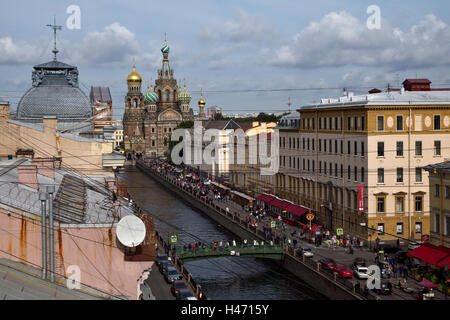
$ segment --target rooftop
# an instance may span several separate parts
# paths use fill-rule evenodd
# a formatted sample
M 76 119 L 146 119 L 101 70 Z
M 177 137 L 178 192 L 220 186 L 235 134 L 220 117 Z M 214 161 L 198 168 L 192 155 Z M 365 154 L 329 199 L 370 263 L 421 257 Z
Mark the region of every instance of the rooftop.
M 346 95 L 338 98 L 323 98 L 319 103 L 302 106 L 298 111 L 311 109 L 322 108 L 343 107 L 381 105 L 450 105 L 450 91 L 409 91 L 402 90 L 396 91 L 384 92 L 360 95 L 355 95 L 351 92 L 347 92 Z
M 431 164 L 423 167 L 424 171 L 425 170 L 433 173 L 435 171 L 438 173 L 444 173 L 449 174 L 450 172 L 450 161 L 440 162 L 442 163 Z

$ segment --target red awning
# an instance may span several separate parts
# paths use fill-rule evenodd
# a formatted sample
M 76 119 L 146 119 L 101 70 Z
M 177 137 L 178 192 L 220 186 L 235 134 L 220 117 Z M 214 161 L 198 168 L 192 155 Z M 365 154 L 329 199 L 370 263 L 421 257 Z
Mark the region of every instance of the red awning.
M 309 210 L 303 207 L 295 205 L 290 205 L 286 210 L 287 212 L 299 217 L 307 213 Z
M 259 196 L 256 199 L 260 201 L 268 203 L 274 199 L 276 198 L 274 196 L 266 195 L 268 194 L 263 194 Z
M 421 259 L 426 255 L 428 247 L 424 245 L 421 246 L 407 253 L 407 256 L 411 258 L 414 258 Z
M 448 256 L 437 263 L 437 266 L 441 268 L 444 268 L 444 264 L 448 264 L 447 265 L 450 270 L 450 255 Z
M 425 244 L 412 251 L 407 254 L 408 257 L 416 258 L 430 265 L 436 265 L 442 260 L 450 255 L 450 251 L 442 249 L 438 247 L 434 246 L 430 244 Z
M 279 208 L 281 208 L 281 205 L 282 201 L 276 198 L 273 198 L 270 202 L 269 204 L 272 206 Z

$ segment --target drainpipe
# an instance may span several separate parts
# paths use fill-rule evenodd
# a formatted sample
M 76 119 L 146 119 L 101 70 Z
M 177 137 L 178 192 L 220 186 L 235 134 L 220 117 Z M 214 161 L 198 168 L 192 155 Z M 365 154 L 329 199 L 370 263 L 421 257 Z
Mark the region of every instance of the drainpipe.
M 46 206 L 47 194 L 44 192 L 40 192 L 39 197 L 41 201 L 41 214 L 42 236 L 42 278 L 46 280 L 47 270 L 47 245 L 46 224 Z
M 411 220 L 412 222 L 411 215 L 411 164 L 411 135 L 412 119 L 411 106 L 409 109 L 409 123 L 407 123 L 408 127 L 408 205 L 409 225 L 409 234 L 408 238 L 410 241 L 412 237 L 411 232 Z
M 50 245 L 49 243 L 50 259 L 50 281 L 54 283 L 54 231 L 53 210 L 53 194 L 55 191 L 55 186 L 53 185 L 49 185 L 51 186 L 47 186 L 46 190 L 49 195 L 49 237 Z

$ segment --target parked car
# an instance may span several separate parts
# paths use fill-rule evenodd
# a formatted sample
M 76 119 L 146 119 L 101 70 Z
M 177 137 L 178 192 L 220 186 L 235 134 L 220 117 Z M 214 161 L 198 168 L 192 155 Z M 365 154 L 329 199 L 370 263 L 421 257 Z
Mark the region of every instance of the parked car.
M 302 249 L 301 254 L 305 256 L 306 257 L 313 257 L 314 255 L 314 253 L 313 253 L 311 248 L 307 247 L 302 247 Z
M 366 265 L 366 259 L 359 257 L 354 259 L 353 266 L 354 268 L 359 266 L 361 267 L 365 267 Z
M 187 289 L 187 287 L 184 281 L 182 280 L 177 280 L 173 282 L 172 281 L 171 290 L 172 294 L 176 297 L 179 291 L 179 290 L 183 289 Z
M 363 266 L 355 266 L 353 270 L 354 275 L 359 279 L 365 279 L 369 278 L 368 269 L 367 267 Z
M 158 267 L 159 267 L 161 263 L 165 261 L 166 263 L 168 260 L 168 256 L 165 254 L 161 253 L 157 253 L 156 263 Z
M 346 278 L 352 278 L 353 276 L 353 271 L 348 266 L 344 265 L 339 265 L 335 267 L 334 267 L 332 271 L 338 273 L 341 277 Z
M 197 300 L 192 294 L 190 290 L 188 289 L 180 289 L 176 297 L 177 300 Z M 192 299 L 193 298 L 195 299 Z
M 159 270 L 163 275 L 165 272 L 165 271 L 169 265 L 171 265 L 169 261 L 161 261 L 159 265 Z
M 336 263 L 333 259 L 329 258 L 323 258 L 319 260 L 319 263 L 321 263 L 321 267 L 324 269 L 332 270 L 336 265 Z
M 174 282 L 175 280 L 179 280 L 181 279 L 181 275 L 178 272 L 176 268 L 172 266 L 168 266 L 166 270 L 165 268 L 164 276 L 167 282 L 170 283 Z
M 408 250 L 413 250 L 419 247 L 424 243 L 420 241 L 417 242 L 410 242 L 408 246 Z
M 392 294 L 392 284 L 387 280 L 381 280 L 380 287 L 380 289 L 373 289 L 377 294 L 384 295 L 388 295 Z

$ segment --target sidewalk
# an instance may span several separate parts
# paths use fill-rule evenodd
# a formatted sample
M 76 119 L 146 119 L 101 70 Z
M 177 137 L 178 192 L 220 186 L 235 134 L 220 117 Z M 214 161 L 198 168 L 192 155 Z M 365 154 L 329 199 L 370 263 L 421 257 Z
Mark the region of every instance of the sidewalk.
M 339 264 L 348 265 L 351 269 L 355 258 L 364 258 L 368 265 L 376 265 L 374 252 L 366 248 L 360 248 L 354 249 L 354 254 L 347 253 L 346 248 L 339 246 L 335 248 L 330 247 L 325 243 L 318 247 L 308 241 L 299 238 L 301 228 L 289 225 L 270 216 L 266 216 L 261 221 L 257 223 L 257 230 L 263 230 L 263 225 L 270 225 L 270 221 L 276 221 L 277 229 L 272 234 L 276 237 L 282 238 L 282 234 L 280 225 L 284 225 L 286 229 L 284 233 L 287 239 L 298 241 L 297 247 L 308 247 L 312 249 L 314 254 L 313 261 L 317 261 L 323 258 L 330 258 L 334 260 Z M 392 295 L 380 295 L 381 300 L 415 300 L 417 293 L 421 288 L 415 279 L 409 277 L 407 281 L 409 287 L 415 291 L 412 293 L 407 293 L 394 287 L 402 278 L 400 276 L 397 278 L 386 279 L 391 282 L 393 286 L 393 291 Z M 234 214 L 237 212 L 244 220 L 247 216 L 250 221 L 256 220 L 254 216 L 250 216 L 250 212 L 246 212 L 242 207 L 232 201 L 222 200 L 215 200 L 211 193 L 209 197 L 214 204 L 225 210 L 228 206 L 230 213 Z M 435 296 L 435 300 L 445 300 L 445 295 L 437 290 L 433 290 Z M 354 283 L 359 282 L 362 289 L 367 280 L 359 280 L 353 277 L 351 280 Z M 292 237 L 291 234 L 296 230 L 296 235 Z

